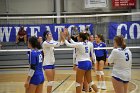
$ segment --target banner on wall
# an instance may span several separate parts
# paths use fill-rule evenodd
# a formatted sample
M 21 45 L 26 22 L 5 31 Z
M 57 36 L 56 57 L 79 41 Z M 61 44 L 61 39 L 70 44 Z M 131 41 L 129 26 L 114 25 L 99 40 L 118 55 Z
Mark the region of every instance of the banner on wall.
M 116 35 L 122 35 L 126 38 L 124 39 L 140 39 L 140 21 L 136 21 L 134 22 L 127 22 L 119 23 L 113 22 L 109 23 L 109 39 L 113 39 Z
M 112 8 L 115 9 L 125 9 L 123 8 L 128 9 L 128 8 L 131 9 L 136 8 L 136 0 L 112 0 Z
M 85 8 L 102 8 L 107 7 L 107 0 L 85 0 Z
M 79 23 L 75 24 L 43 24 L 37 25 L 33 25 L 27 24 L 22 26 L 24 26 L 24 29 L 27 33 L 28 37 L 33 36 L 42 36 L 44 32 L 44 31 L 48 30 L 49 32 L 50 30 L 53 36 L 54 40 L 58 40 L 59 36 L 60 38 L 59 32 L 64 30 L 64 28 L 68 28 L 68 30 L 71 36 L 72 29 L 75 25 L 77 27 L 79 32 L 80 32 L 84 31 L 87 26 L 89 27 L 89 33 L 91 33 L 92 35 L 93 29 L 93 24 L 89 23 Z M 3 42 L 15 42 L 16 38 L 16 36 L 19 30 L 22 25 L 16 25 L 12 24 L 14 25 L 0 25 L 0 41 Z

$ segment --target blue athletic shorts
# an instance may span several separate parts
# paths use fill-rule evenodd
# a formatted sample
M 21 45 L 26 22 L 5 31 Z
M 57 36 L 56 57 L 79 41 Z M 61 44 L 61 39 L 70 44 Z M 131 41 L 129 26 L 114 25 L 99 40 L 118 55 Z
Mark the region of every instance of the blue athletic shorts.
M 41 75 L 33 75 L 33 76 L 30 81 L 30 84 L 39 85 L 39 84 L 43 84 L 44 80 L 44 75 L 43 74 Z
M 55 66 L 53 65 L 45 65 L 47 66 L 43 66 L 44 71 L 46 69 L 55 69 Z
M 78 64 L 78 68 L 84 70 L 91 70 L 92 68 L 92 62 L 90 61 L 79 61 Z
M 125 83 L 129 83 L 129 81 L 126 81 L 122 80 L 119 78 L 112 76 L 115 80 Z

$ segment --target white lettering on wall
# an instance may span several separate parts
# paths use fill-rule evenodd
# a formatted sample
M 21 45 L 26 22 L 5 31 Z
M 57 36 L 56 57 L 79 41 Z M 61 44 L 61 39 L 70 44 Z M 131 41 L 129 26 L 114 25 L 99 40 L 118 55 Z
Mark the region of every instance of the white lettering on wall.
M 0 40 L 2 43 L 5 35 L 6 39 L 6 42 L 9 42 L 9 40 L 11 32 L 12 27 L 0 27 Z
M 136 23 L 132 23 L 134 24 L 130 25 L 129 29 L 127 25 L 128 24 L 120 24 L 117 28 L 117 34 L 115 35 L 121 35 L 122 29 L 123 26 L 127 32 L 128 30 L 129 33 L 125 33 L 125 37 L 124 35 L 125 39 L 127 39 L 127 35 L 129 34 L 130 35 L 130 39 L 138 39 L 140 38 L 140 24 Z M 135 26 L 137 29 L 137 37 L 135 38 L 134 36 L 134 32 L 135 34 L 134 30 Z
M 121 31 L 122 27 L 125 27 L 126 32 L 127 30 L 127 25 L 125 24 L 120 24 L 117 28 L 117 34 L 115 35 L 121 35 L 121 34 L 122 29 Z M 126 40 L 127 38 L 127 34 L 126 33 L 124 37 L 125 37 Z
M 38 26 L 34 27 L 30 27 L 31 31 L 31 36 L 36 36 L 37 38 L 37 33 L 40 32 L 40 27 Z
M 140 25 L 137 23 L 133 23 L 130 27 L 129 32 L 131 39 L 135 39 L 134 34 L 134 27 L 137 27 L 137 35 L 136 39 L 139 39 L 140 37 Z

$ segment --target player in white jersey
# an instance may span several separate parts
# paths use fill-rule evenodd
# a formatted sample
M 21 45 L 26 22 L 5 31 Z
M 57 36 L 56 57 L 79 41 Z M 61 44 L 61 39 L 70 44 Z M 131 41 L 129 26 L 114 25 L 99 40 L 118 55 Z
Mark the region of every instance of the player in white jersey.
M 60 46 L 60 42 L 55 41 L 53 40 L 51 32 L 47 31 L 46 31 L 44 35 L 46 39 L 46 41 L 44 41 L 42 45 L 43 49 L 44 57 L 43 68 L 45 71 L 45 72 L 47 79 L 48 83 L 47 84 L 47 93 L 52 93 L 52 87 L 54 84 L 55 69 L 55 64 L 54 66 L 55 61 L 54 52 L 54 47 L 59 47 Z
M 91 86 L 93 88 L 96 93 L 98 93 L 98 90 L 96 86 L 92 80 L 91 72 L 92 66 L 92 62 L 91 62 L 89 53 L 91 52 L 93 61 L 95 59 L 93 51 L 93 45 L 89 42 L 85 41 L 87 40 L 87 35 L 86 37 L 85 33 L 79 33 L 78 38 L 78 40 L 79 42 L 72 44 L 70 43 L 66 40 L 65 39 L 66 37 L 63 35 L 60 36 L 64 39 L 66 45 L 70 47 L 72 47 L 76 48 L 76 59 L 78 62 L 78 67 L 76 73 L 76 93 L 81 93 L 81 84 L 82 86 L 84 76 L 85 76 L 90 87 Z
M 131 79 L 131 70 L 132 60 L 132 56 L 131 52 L 127 47 L 126 49 L 126 45 L 122 36 L 115 36 L 114 41 L 114 48 L 111 53 L 111 54 L 108 59 L 108 62 L 113 63 L 114 63 L 112 74 L 112 80 L 113 86 L 115 90 L 115 93 L 128 93 L 128 84 Z

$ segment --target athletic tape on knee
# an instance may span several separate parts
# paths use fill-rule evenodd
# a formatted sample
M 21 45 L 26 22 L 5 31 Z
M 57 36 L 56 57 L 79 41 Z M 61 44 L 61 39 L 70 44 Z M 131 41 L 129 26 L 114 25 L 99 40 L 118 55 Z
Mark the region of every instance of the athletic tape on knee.
M 104 75 L 104 72 L 103 71 L 99 71 L 100 75 Z
M 81 86 L 81 84 L 77 82 L 75 82 L 75 86 L 77 87 Z
M 90 87 L 95 84 L 93 81 L 89 83 L 89 85 Z
M 53 86 L 54 85 L 54 81 L 49 81 L 47 84 L 47 86 Z

